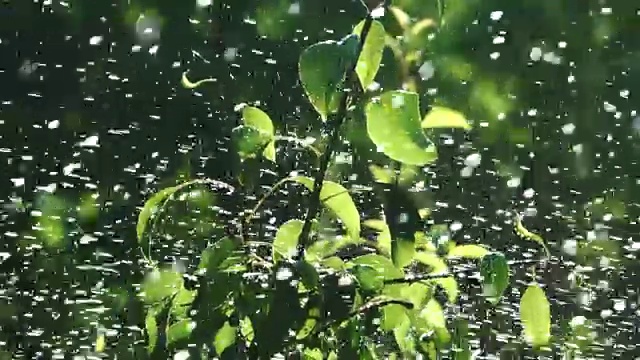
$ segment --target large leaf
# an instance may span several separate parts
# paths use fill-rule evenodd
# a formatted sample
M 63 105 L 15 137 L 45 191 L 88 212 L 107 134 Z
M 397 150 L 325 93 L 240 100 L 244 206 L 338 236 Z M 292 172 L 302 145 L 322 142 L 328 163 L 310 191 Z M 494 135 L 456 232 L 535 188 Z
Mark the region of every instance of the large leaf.
M 328 115 L 336 111 L 339 104 L 339 86 L 344 76 L 347 65 L 344 52 L 340 44 L 334 41 L 328 41 L 315 44 L 305 49 L 302 53 L 299 60 L 299 76 L 305 92 L 311 103 L 324 121 L 328 118 Z
M 520 306 L 520 316 L 522 323 L 524 335 L 527 342 L 536 348 L 549 344 L 551 323 L 550 308 L 549 302 L 542 288 L 536 283 L 532 283 L 526 289 L 521 299 Z
M 256 107 L 248 106 L 245 105 L 241 106 L 242 116 L 245 125 L 252 127 L 270 135 L 271 139 L 264 149 L 262 155 L 267 159 L 275 163 L 275 140 L 274 142 L 275 132 L 273 123 L 268 114 Z
M 489 302 L 495 305 L 499 302 L 502 295 L 508 286 L 510 277 L 509 266 L 505 257 L 501 252 L 492 252 L 483 257 L 480 264 L 480 272 L 482 283 L 483 294 Z
M 285 223 L 277 230 L 274 242 L 273 243 L 273 254 L 272 252 L 273 261 L 276 262 L 281 259 L 291 259 L 296 255 L 299 237 L 304 225 L 303 221 L 296 219 L 290 220 Z
M 182 288 L 183 282 L 181 274 L 171 269 L 155 269 L 146 275 L 146 276 L 141 286 L 142 291 L 141 296 L 144 302 L 148 304 L 156 303 L 177 293 Z
M 390 91 L 384 93 L 377 99 L 373 99 L 366 107 L 367 127 L 368 135 L 379 150 L 392 159 L 410 165 L 424 165 L 436 161 L 437 155 L 436 147 L 426 138 L 420 124 L 419 101 L 416 93 L 404 91 Z
M 345 226 L 350 237 L 354 239 L 359 239 L 360 235 L 360 215 L 348 191 L 342 185 L 329 181 L 324 181 L 320 193 L 320 198 L 322 202 Z M 290 178 L 291 180 L 300 183 L 312 191 L 314 184 L 314 180 L 308 177 L 298 176 Z
M 364 88 L 368 87 L 373 81 L 377 73 L 380 66 L 385 45 L 385 38 L 386 34 L 383 24 L 375 20 L 372 23 L 356 66 L 356 72 L 363 87 Z M 356 34 L 361 35 L 365 20 L 363 20 L 354 28 L 353 33 Z
M 463 114 L 451 109 L 443 107 L 433 107 L 429 113 L 424 118 L 422 122 L 422 128 L 459 128 L 467 130 L 471 128 Z

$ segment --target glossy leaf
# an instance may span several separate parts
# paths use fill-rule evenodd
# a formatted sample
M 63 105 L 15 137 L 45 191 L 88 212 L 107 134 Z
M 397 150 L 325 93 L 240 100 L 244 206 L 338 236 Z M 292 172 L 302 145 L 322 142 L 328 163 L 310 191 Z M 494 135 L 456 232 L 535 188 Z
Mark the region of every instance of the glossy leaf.
M 349 236 L 355 239 L 359 239 L 360 235 L 360 215 L 350 194 L 344 187 L 337 183 L 329 181 L 324 181 L 320 194 L 320 198 L 322 202 L 336 217 L 342 221 L 348 232 Z M 291 180 L 300 183 L 312 191 L 314 184 L 314 180 L 308 177 L 298 176 L 291 178 Z
M 142 293 L 141 294 L 143 301 L 148 304 L 156 303 L 177 293 L 182 288 L 183 280 L 181 274 L 170 269 L 155 269 L 146 275 L 146 276 L 141 286 Z
M 449 251 L 447 255 L 448 258 L 456 258 L 479 259 L 483 257 L 489 253 L 489 250 L 481 246 L 477 245 L 460 245 L 456 246 L 453 246 Z
M 167 345 L 170 345 L 176 342 L 185 340 L 189 338 L 193 329 L 195 325 L 190 319 L 185 319 L 177 322 L 173 324 L 168 327 L 166 332 L 167 340 Z
M 380 66 L 385 45 L 385 39 L 386 33 L 383 25 L 379 21 L 375 20 L 372 23 L 356 66 L 356 72 L 363 88 L 367 88 L 373 81 L 377 73 Z M 353 33 L 356 34 L 361 35 L 365 20 L 363 20 L 354 28 Z
M 268 160 L 275 162 L 275 139 L 274 141 L 275 133 L 274 126 L 272 121 L 268 114 L 256 107 L 249 106 L 241 106 L 242 116 L 243 121 L 246 126 L 249 126 L 259 130 L 269 135 L 271 139 L 263 150 L 262 155 Z
M 324 122 L 328 117 L 328 115 L 336 111 L 339 104 L 339 86 L 345 74 L 347 63 L 343 49 L 336 41 L 325 41 L 313 45 L 305 49 L 302 53 L 299 60 L 299 77 L 305 92 L 312 105 L 321 116 Z
M 241 125 L 232 129 L 232 137 L 238 153 L 241 159 L 243 160 L 256 157 L 267 149 L 268 145 L 273 142 L 273 136 L 267 132 L 255 127 L 246 125 Z
M 230 325 L 227 320 L 222 327 L 218 330 L 215 336 L 214 343 L 215 349 L 217 354 L 221 354 L 229 347 L 233 345 L 236 341 L 236 327 Z
M 273 245 L 272 257 L 275 263 L 281 259 L 291 259 L 296 255 L 299 236 L 305 223 L 301 220 L 295 219 L 294 220 L 290 220 L 285 223 L 277 230 Z
M 433 107 L 425 116 L 421 124 L 423 128 L 433 129 L 434 128 L 459 128 L 467 130 L 471 128 L 463 114 L 457 111 L 443 107 Z
M 510 273 L 509 266 L 505 257 L 502 253 L 496 252 L 492 252 L 483 257 L 480 264 L 480 272 L 482 284 L 483 294 L 489 302 L 495 305 L 499 302 L 502 295 L 508 286 L 509 284 Z
M 532 283 L 527 288 L 522 296 L 520 303 L 520 316 L 522 323 L 525 340 L 535 348 L 547 345 L 549 343 L 551 327 L 550 304 L 542 288 L 536 283 Z
M 165 188 L 159 191 L 146 201 L 139 215 L 136 228 L 137 238 L 139 242 L 143 241 L 149 223 L 164 201 L 181 188 L 178 186 L 171 187 Z
M 437 156 L 436 148 L 426 137 L 420 125 L 420 119 L 418 97 L 416 93 L 404 91 L 390 91 L 382 94 L 378 99 L 372 100 L 366 107 L 367 127 L 368 135 L 380 152 L 392 159 L 410 165 L 426 165 L 436 160 Z

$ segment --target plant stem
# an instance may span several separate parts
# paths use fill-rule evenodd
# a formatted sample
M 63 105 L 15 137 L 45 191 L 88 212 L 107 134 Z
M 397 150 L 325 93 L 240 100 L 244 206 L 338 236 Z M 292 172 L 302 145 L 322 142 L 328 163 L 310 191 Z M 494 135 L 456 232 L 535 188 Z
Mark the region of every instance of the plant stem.
M 303 258 L 305 249 L 309 244 L 309 237 L 313 220 L 317 214 L 321 204 L 320 194 L 329 164 L 339 140 L 342 125 L 345 121 L 347 115 L 349 100 L 349 91 L 343 91 L 340 101 L 337 113 L 331 115 L 328 120 L 330 132 L 328 144 L 321 158 L 318 171 L 315 176 L 313 189 L 310 197 L 310 201 L 298 242 L 298 259 Z M 358 60 L 373 22 L 373 18 L 370 11 L 364 23 L 360 38 L 360 42 L 357 59 Z M 351 84 L 357 80 L 356 67 L 357 61 L 354 62 L 346 73 L 343 84 Z M 385 10 L 387 5 L 390 1 L 385 1 Z

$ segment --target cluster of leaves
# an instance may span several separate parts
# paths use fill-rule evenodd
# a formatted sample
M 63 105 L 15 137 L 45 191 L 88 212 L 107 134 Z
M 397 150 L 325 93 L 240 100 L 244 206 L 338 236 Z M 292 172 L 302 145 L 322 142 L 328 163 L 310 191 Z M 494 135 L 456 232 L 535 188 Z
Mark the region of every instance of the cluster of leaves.
M 252 237 L 245 233 L 217 238 L 202 251 L 197 269 L 192 276 L 153 262 L 139 294 L 147 307 L 146 328 L 149 353 L 155 358 L 161 358 L 172 352 L 184 351 L 203 356 L 269 358 L 278 353 L 301 353 L 308 359 L 339 358 L 375 358 L 392 353 L 405 357 L 421 353 L 436 359 L 436 353 L 451 352 L 458 359 L 471 359 L 468 330 L 461 319 L 449 322 L 445 305 L 435 296 L 437 288 L 444 289 L 447 303 L 455 304 L 459 297 L 458 279 L 447 261 L 461 258 L 477 262 L 485 299 L 493 306 L 497 305 L 509 285 L 510 269 L 506 256 L 478 245 L 438 244 L 438 233 L 414 230 L 401 234 L 396 231 L 398 220 L 388 216 L 362 221 L 360 213 L 348 190 L 340 184 L 324 179 L 325 163 L 317 177 L 290 176 L 275 184 L 274 189 L 287 181 L 300 184 L 341 223 L 345 233 L 324 239 L 319 233 L 315 210 L 305 219 L 290 219 L 280 226 L 273 241 Z M 324 123 L 340 135 L 342 120 L 358 108 L 359 95 L 370 89 L 382 60 L 386 36 L 384 26 L 370 15 L 340 41 L 325 41 L 310 46 L 300 55 L 299 74 L 306 95 Z M 368 138 L 377 150 L 402 171 L 372 165 L 370 169 L 377 182 L 398 185 L 422 167 L 437 160 L 437 149 L 427 135 L 434 128 L 471 128 L 463 115 L 452 109 L 437 106 L 422 117 L 417 93 L 404 90 L 389 90 L 371 97 L 362 96 Z M 269 115 L 259 108 L 244 104 L 238 107 L 244 121 L 232 134 L 240 160 L 262 157 L 275 162 L 278 137 Z M 152 247 L 158 231 L 157 220 L 171 202 L 195 186 L 206 185 L 217 191 L 228 186 L 214 180 L 197 180 L 161 190 L 146 202 L 138 219 L 137 235 L 143 250 Z M 551 328 L 549 303 L 541 286 L 532 281 L 521 297 L 520 311 L 525 339 L 536 348 L 548 345 Z M 343 257 L 340 250 L 356 246 L 370 250 L 364 255 Z M 524 237 L 544 243 L 538 236 L 527 231 L 518 220 L 518 232 Z M 256 254 L 253 245 L 266 243 L 271 250 L 267 256 Z M 362 225 L 376 232 L 376 240 L 365 239 L 362 235 Z M 184 87 L 195 88 L 203 81 L 192 83 L 184 74 Z M 330 161 L 333 150 L 330 141 L 323 153 Z M 260 202 L 243 221 L 243 225 L 251 221 Z

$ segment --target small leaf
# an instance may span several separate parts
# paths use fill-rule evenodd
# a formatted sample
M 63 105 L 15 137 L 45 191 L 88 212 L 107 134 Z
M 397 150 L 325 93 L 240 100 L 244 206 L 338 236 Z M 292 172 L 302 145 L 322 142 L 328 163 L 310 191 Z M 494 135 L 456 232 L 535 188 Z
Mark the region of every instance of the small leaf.
M 356 239 L 360 239 L 360 215 L 348 191 L 342 185 L 329 181 L 324 181 L 320 193 L 320 198 L 322 202 L 345 226 L 350 237 Z M 291 180 L 300 183 L 312 191 L 314 184 L 314 180 L 308 177 L 298 176 L 291 178 Z
M 189 80 L 187 76 L 188 71 L 186 71 L 182 73 L 181 82 L 182 86 L 187 89 L 194 89 L 205 83 L 214 82 L 216 82 L 216 79 L 210 78 L 208 78 L 197 81 L 194 83 Z
M 156 312 L 152 310 L 149 310 L 146 315 L 145 320 L 145 328 L 147 335 L 147 350 L 149 354 L 153 353 L 155 348 L 158 344 L 158 332 L 156 316 Z
M 449 258 L 453 258 L 458 257 L 472 259 L 479 259 L 489 253 L 487 249 L 481 246 L 477 245 L 459 245 L 451 248 L 447 256 Z
M 293 219 L 295 220 L 290 220 L 285 223 L 277 230 L 274 242 L 273 243 L 273 249 L 272 256 L 274 263 L 282 259 L 291 259 L 296 255 L 298 242 L 300 234 L 305 223 L 301 220 Z
M 268 160 L 275 162 L 275 140 L 274 142 L 275 132 L 273 123 L 268 114 L 256 107 L 241 105 L 242 113 L 242 117 L 245 125 L 252 127 L 270 135 L 271 140 L 264 149 L 262 155 Z
M 358 264 L 351 268 L 362 289 L 369 291 L 377 291 L 381 289 L 384 285 L 384 278 L 380 272 L 376 269 L 368 265 L 362 265 Z
M 152 304 L 158 302 L 175 294 L 182 288 L 183 280 L 181 274 L 170 269 L 154 269 L 146 276 L 141 286 L 142 292 L 141 297 L 146 304 Z
M 380 66 L 385 46 L 385 39 L 386 33 L 383 25 L 379 21 L 375 20 L 372 23 L 356 66 L 356 72 L 359 78 L 363 88 L 367 88 L 373 81 L 377 73 Z M 364 25 L 365 20 L 363 20 L 354 28 L 353 33 L 356 34 L 361 35 Z
M 404 91 L 390 91 L 382 94 L 379 99 L 375 99 L 366 106 L 367 127 L 368 135 L 379 150 L 392 159 L 410 165 L 425 165 L 431 163 L 437 159 L 437 152 L 435 147 L 426 137 L 420 125 L 420 119 L 418 97 L 416 93 Z
M 237 150 L 242 160 L 256 157 L 267 149 L 268 145 L 273 142 L 273 136 L 266 132 L 256 127 L 245 125 L 241 125 L 232 129 L 232 137 Z
M 541 245 L 545 251 L 548 258 L 552 257 L 551 256 L 550 252 L 543 238 L 539 235 L 530 231 L 523 225 L 521 217 L 516 213 L 514 221 L 515 226 L 514 230 L 516 234 L 523 238 L 527 240 L 534 241 Z
M 345 74 L 347 65 L 343 48 L 336 41 L 327 41 L 314 44 L 304 50 L 301 55 L 299 61 L 299 77 L 306 94 L 313 106 L 325 122 L 329 114 L 333 113 L 337 110 L 339 103 L 339 86 Z
M 359 256 L 349 261 L 347 264 L 348 267 L 352 267 L 358 265 L 367 266 L 373 269 L 385 280 L 401 278 L 405 275 L 402 270 L 395 267 L 391 261 L 386 257 L 380 255 L 374 254 L 368 254 L 366 255 Z
M 231 326 L 227 320 L 222 327 L 218 330 L 215 336 L 214 344 L 215 348 L 217 354 L 220 355 L 229 347 L 233 345 L 236 341 L 236 327 Z
M 538 348 L 549 344 L 551 324 L 550 304 L 542 288 L 537 283 L 532 283 L 526 289 L 521 299 L 520 306 L 520 317 L 522 322 L 523 330 L 526 341 L 534 347 Z
M 106 347 L 106 339 L 105 334 L 101 331 L 100 331 L 97 336 L 95 344 L 95 352 L 100 353 L 104 352 L 104 351 Z
M 471 128 L 463 114 L 454 110 L 443 107 L 433 107 L 429 113 L 424 118 L 422 122 L 422 128 L 459 128 L 467 130 Z
M 163 189 L 159 191 L 146 201 L 138 217 L 138 220 L 136 228 L 137 238 L 139 242 L 143 241 L 149 221 L 151 220 L 155 213 L 161 205 L 161 203 L 178 190 L 181 188 L 178 186 L 174 186 Z
M 499 302 L 502 295 L 508 286 L 510 277 L 509 270 L 509 266 L 505 257 L 502 253 L 496 252 L 492 252 L 483 257 L 480 264 L 480 272 L 482 283 L 483 294 L 489 302 L 495 305 Z

